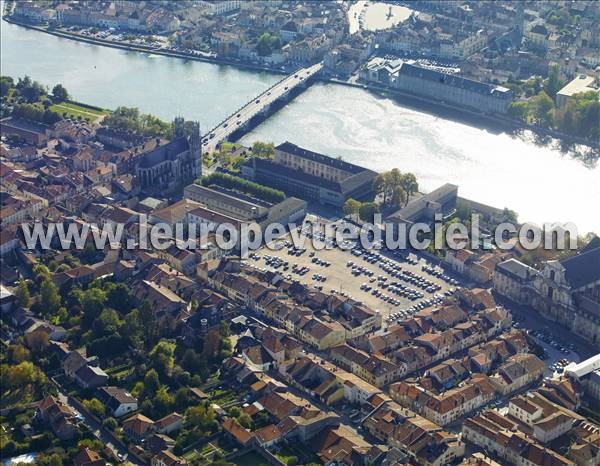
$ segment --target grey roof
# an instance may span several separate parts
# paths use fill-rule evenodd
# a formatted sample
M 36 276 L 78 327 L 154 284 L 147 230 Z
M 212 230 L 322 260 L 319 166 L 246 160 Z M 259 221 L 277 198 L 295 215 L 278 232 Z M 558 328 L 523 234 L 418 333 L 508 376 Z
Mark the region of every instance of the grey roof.
M 270 160 L 255 158 L 252 160 L 245 163 L 252 167 L 253 162 L 256 170 L 266 171 L 276 175 L 289 178 L 300 182 L 317 186 L 340 192 L 341 190 L 340 184 L 317 176 L 306 173 L 300 170 L 296 170 L 274 162 Z
M 506 88 L 494 85 L 487 84 L 455 75 L 452 75 L 430 69 L 417 66 L 408 63 L 404 63 L 399 71 L 401 77 L 402 75 L 432 81 L 440 82 L 452 87 L 460 88 L 483 95 L 491 95 L 499 98 L 508 100 L 512 99 L 512 91 Z
M 0 123 L 8 128 L 13 128 L 40 134 L 45 134 L 46 130 L 50 128 L 47 125 L 33 121 L 20 118 L 11 118 L 13 117 L 2 120 Z
M 513 258 L 512 258 L 497 265 L 495 269 L 500 269 L 508 274 L 521 279 L 526 279 L 530 276 L 535 274 L 536 270 L 529 266 Z
M 561 261 L 561 265 L 564 267 L 566 278 L 572 289 L 575 290 L 594 282 L 600 280 L 600 246 Z
M 142 155 L 139 165 L 140 168 L 149 168 L 168 160 L 175 160 L 178 155 L 185 151 L 189 150 L 189 144 L 187 138 L 182 136 L 168 142 L 168 143 L 151 150 Z
M 353 164 L 325 155 L 302 148 L 287 141 L 275 147 L 277 150 L 288 153 L 323 164 L 329 165 L 329 166 L 355 174 L 365 171 L 371 171 L 363 167 Z

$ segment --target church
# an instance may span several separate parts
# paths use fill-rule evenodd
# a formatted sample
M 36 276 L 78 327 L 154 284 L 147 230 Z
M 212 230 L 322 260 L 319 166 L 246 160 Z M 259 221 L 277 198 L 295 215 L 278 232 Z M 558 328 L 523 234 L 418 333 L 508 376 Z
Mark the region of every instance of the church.
M 136 170 L 137 181 L 142 190 L 153 192 L 167 192 L 189 183 L 201 176 L 202 172 L 202 161 L 200 127 L 199 122 L 187 122 L 181 117 L 177 117 L 174 121 L 173 127 L 174 137 L 167 143 L 156 147 L 141 155 Z

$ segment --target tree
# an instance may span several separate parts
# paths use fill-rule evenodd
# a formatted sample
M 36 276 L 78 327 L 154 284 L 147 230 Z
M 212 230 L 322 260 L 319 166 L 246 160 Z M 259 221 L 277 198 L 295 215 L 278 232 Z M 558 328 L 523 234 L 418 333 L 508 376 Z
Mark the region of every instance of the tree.
M 174 402 L 178 410 L 182 410 L 182 409 L 186 408 L 189 403 L 189 397 L 188 388 L 184 387 L 180 387 L 175 393 Z
M 106 300 L 106 293 L 99 288 L 93 287 L 89 287 L 83 294 L 82 303 L 83 315 L 83 321 L 86 327 L 89 328 L 97 317 L 98 318 L 104 307 Z
M 108 417 L 103 421 L 103 425 L 110 430 L 113 431 L 117 429 L 119 424 L 118 425 L 118 421 L 112 417 Z
M 131 296 L 130 289 L 123 283 L 110 283 L 110 286 L 107 287 L 107 305 L 112 308 L 122 313 L 130 312 L 131 306 Z
M 105 406 L 96 398 L 91 398 L 93 399 L 85 400 L 84 399 L 83 404 L 87 410 L 93 414 L 98 417 L 103 416 L 105 413 Z
M 61 299 L 59 294 L 58 289 L 54 282 L 49 278 L 45 278 L 40 285 L 40 289 L 39 304 L 41 307 L 41 311 L 46 315 L 52 315 L 56 313 L 60 305 Z
M 146 374 L 144 379 L 143 388 L 144 386 L 144 391 L 148 396 L 153 397 L 156 393 L 160 387 L 160 383 L 158 374 L 155 369 L 150 369 Z
M 95 336 L 99 337 L 116 333 L 119 327 L 120 323 L 117 312 L 113 309 L 106 308 L 102 310 L 98 318 L 94 320 L 92 325 Z
M 185 417 L 187 422 L 194 426 L 199 428 L 204 431 L 208 431 L 212 429 L 214 422 L 216 418 L 216 415 L 212 406 L 207 404 L 208 405 L 200 405 L 188 408 L 185 413 Z
M 418 183 L 416 177 L 413 173 L 405 173 L 400 176 L 399 182 L 402 189 L 406 194 L 405 205 L 407 204 L 410 197 L 418 191 Z
M 158 322 L 154 310 L 147 301 L 143 301 L 138 308 L 140 321 L 142 325 L 142 331 L 145 348 L 150 348 L 157 342 L 160 332 Z
M 218 353 L 220 345 L 220 333 L 216 330 L 213 329 L 208 331 L 203 340 L 202 354 L 208 361 L 215 359 Z
M 387 194 L 386 190 L 387 186 L 387 179 L 386 181 L 387 175 L 384 173 L 380 173 L 374 178 L 373 183 L 373 190 L 376 195 L 383 195 L 384 197 L 383 203 L 386 204 L 387 202 Z
M 541 91 L 537 96 L 532 99 L 533 109 L 533 115 L 537 122 L 546 126 L 551 126 L 553 119 L 553 114 L 554 104 L 552 100 L 545 91 Z
M 30 360 L 30 356 L 31 356 L 29 351 L 26 347 L 21 344 L 13 344 L 9 345 L 8 349 L 9 361 L 16 364 L 26 361 Z
M 256 157 L 263 158 L 273 158 L 275 154 L 275 150 L 274 143 L 267 143 L 259 141 L 255 141 L 252 146 L 252 152 Z
M 350 199 L 347 199 L 343 206 L 343 209 L 344 215 L 352 217 L 357 215 L 359 211 L 361 204 L 360 202 L 352 198 L 348 198 Z
M 261 56 L 267 56 L 271 55 L 273 50 L 282 46 L 278 37 L 265 32 L 258 38 L 256 47 L 257 53 Z
M 558 91 L 563 87 L 564 83 L 559 77 L 559 65 L 554 65 L 550 68 L 548 78 L 545 84 L 544 89 L 548 96 L 554 99 Z
M 0 97 L 4 97 L 7 96 L 8 92 L 13 88 L 15 84 L 13 78 L 9 76 L 1 76 L 0 79 Z
M 373 202 L 367 202 L 362 204 L 359 210 L 359 215 L 360 219 L 366 222 L 374 222 L 374 215 L 379 212 L 379 207 Z
M 63 461 L 61 456 L 57 453 L 49 454 L 42 454 L 36 458 L 36 465 L 41 466 L 63 466 Z
M 527 122 L 530 111 L 530 107 L 528 102 L 524 101 L 515 101 L 510 104 L 508 108 L 508 113 L 511 117 L 516 118 L 522 121 Z
M 26 308 L 30 306 L 31 298 L 27 282 L 23 279 L 20 279 L 18 283 L 18 287 L 15 294 L 18 302 L 21 307 Z
M 173 397 L 168 393 L 166 388 L 163 384 L 158 390 L 154 398 L 154 407 L 155 413 L 158 417 L 162 417 L 166 415 L 171 411 L 173 407 L 174 401 Z
M 133 346 L 137 348 L 142 348 L 143 332 L 143 323 L 140 318 L 140 314 L 138 310 L 134 309 L 125 316 L 121 330 L 122 334 L 127 337 Z
M 2 384 L 8 383 L 9 388 L 22 387 L 35 382 L 38 375 L 38 370 L 32 362 L 28 361 L 23 362 L 13 366 L 1 365 L 1 373 L 2 377 L 0 377 Z
M 26 340 L 29 347 L 33 353 L 40 354 L 49 346 L 49 337 L 47 332 L 41 331 L 35 331 L 26 336 Z
M 170 377 L 174 366 L 174 355 L 176 347 L 176 344 L 165 340 L 160 340 L 149 353 L 149 358 L 153 367 L 161 377 Z
M 41 96 L 45 94 L 46 90 L 43 85 L 36 81 L 32 81 L 30 77 L 26 76 L 23 78 L 18 80 L 16 87 L 19 91 L 22 97 L 28 102 L 33 103 L 38 101 Z
M 66 89 L 60 84 L 56 84 L 58 85 L 55 85 L 52 91 L 52 95 L 55 101 L 60 102 L 61 102 L 65 101 L 69 99 L 69 95 Z
M 246 413 L 242 413 L 237 419 L 237 421 L 240 425 L 241 426 L 247 429 L 252 429 L 253 425 L 253 422 L 251 417 Z

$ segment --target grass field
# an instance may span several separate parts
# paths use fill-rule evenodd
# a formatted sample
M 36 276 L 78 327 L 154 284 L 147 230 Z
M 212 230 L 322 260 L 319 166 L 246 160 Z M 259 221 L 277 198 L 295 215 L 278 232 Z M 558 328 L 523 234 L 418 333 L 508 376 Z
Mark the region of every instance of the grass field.
M 67 118 L 77 119 L 79 117 L 90 121 L 94 121 L 101 117 L 110 113 L 110 110 L 99 110 L 83 106 L 70 102 L 61 102 L 51 106 L 49 109 L 63 116 L 65 113 Z

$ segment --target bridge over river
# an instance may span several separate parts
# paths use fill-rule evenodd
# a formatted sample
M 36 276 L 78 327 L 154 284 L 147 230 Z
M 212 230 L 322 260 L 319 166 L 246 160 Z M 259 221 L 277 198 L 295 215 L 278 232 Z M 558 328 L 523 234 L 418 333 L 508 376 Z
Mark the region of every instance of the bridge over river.
M 273 104 L 289 99 L 293 92 L 298 91 L 307 87 L 309 82 L 322 68 L 322 64 L 320 63 L 304 68 L 302 68 L 287 76 L 247 103 L 222 121 L 202 138 L 202 150 L 204 154 L 212 153 L 220 143 L 228 139 L 232 134 L 237 132 L 240 135 L 250 128 L 252 120 L 259 116 L 267 116 L 269 112 L 273 109 Z

